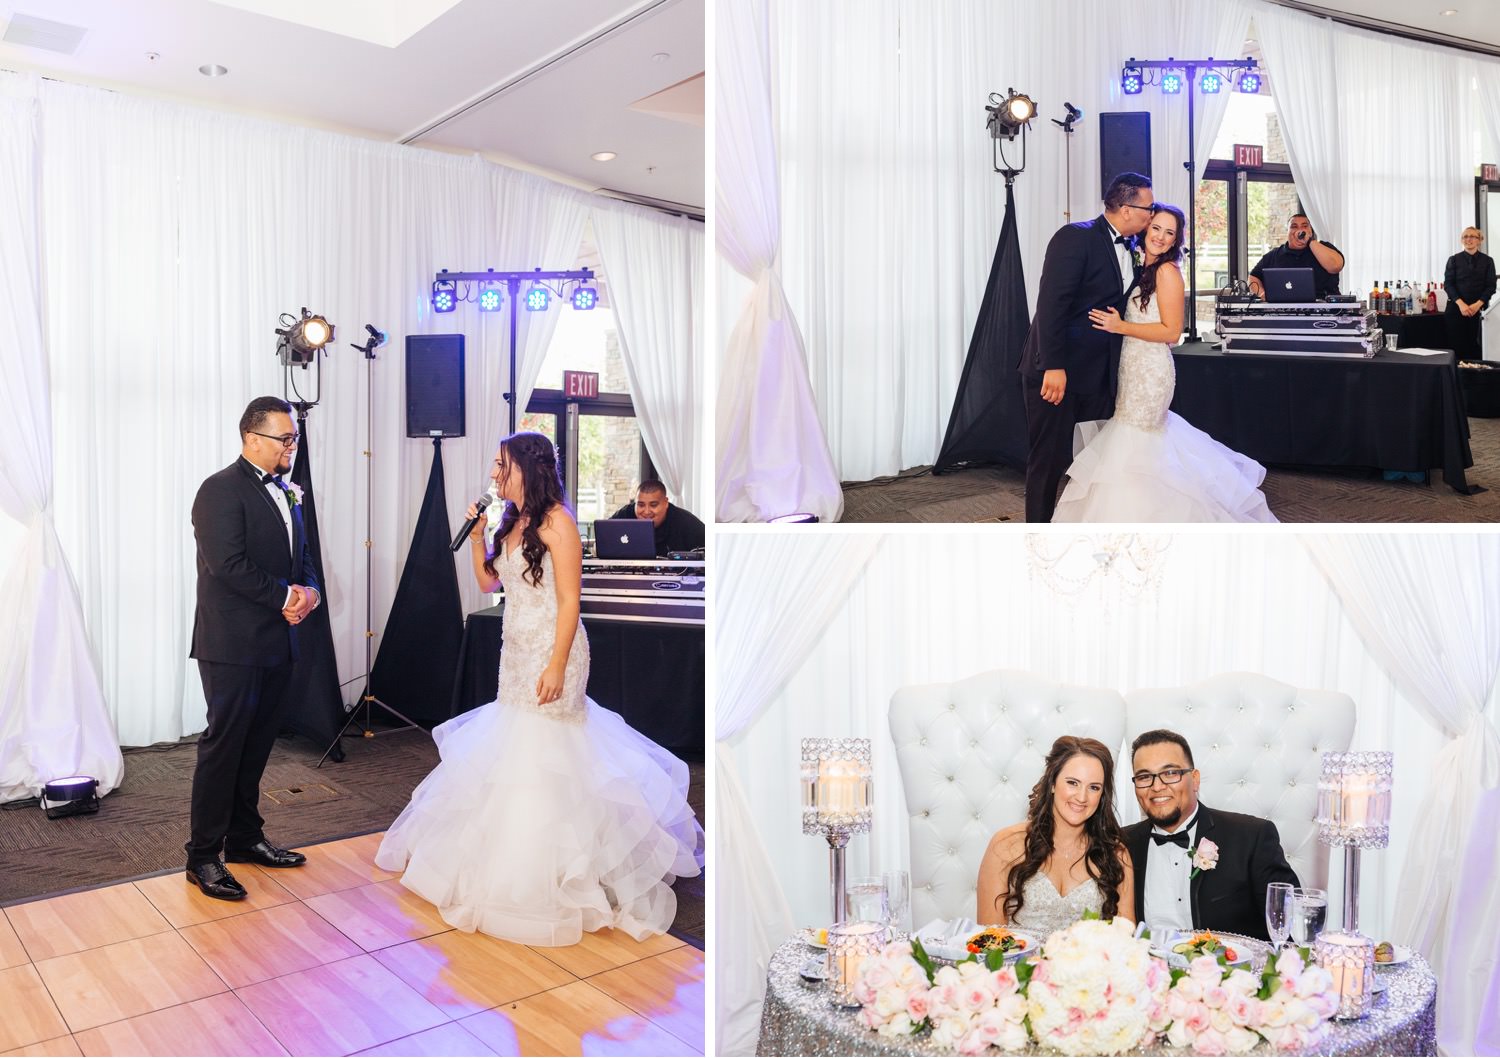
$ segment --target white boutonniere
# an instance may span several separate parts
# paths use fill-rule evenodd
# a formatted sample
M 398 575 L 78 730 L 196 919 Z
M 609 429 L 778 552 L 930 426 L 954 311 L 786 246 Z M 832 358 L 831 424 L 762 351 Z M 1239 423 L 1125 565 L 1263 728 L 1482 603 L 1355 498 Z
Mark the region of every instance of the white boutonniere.
M 1130 250 L 1131 256 L 1135 269 L 1140 270 L 1144 265 L 1144 257 L 1142 252 L 1136 244 L 1132 243 Z
M 286 482 L 284 486 L 288 495 L 288 501 L 291 507 L 295 508 L 301 505 L 303 501 L 303 491 L 301 487 L 294 482 Z
M 1212 870 L 1216 867 L 1219 857 L 1219 852 L 1216 844 L 1209 839 L 1203 838 L 1190 852 L 1191 860 L 1194 868 L 1190 875 L 1190 879 L 1195 878 L 1200 871 Z

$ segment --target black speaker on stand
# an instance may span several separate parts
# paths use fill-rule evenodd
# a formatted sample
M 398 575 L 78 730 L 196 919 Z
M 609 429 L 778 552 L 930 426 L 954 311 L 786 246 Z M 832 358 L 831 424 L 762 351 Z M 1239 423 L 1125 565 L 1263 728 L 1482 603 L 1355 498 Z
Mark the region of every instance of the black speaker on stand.
M 1134 172 L 1150 177 L 1152 173 L 1150 114 L 1146 112 L 1118 112 L 1099 114 L 1101 195 L 1101 200 L 1113 180 L 1119 173 Z
M 463 437 L 465 429 L 465 337 L 461 334 L 447 335 L 409 335 L 406 339 L 406 437 Z

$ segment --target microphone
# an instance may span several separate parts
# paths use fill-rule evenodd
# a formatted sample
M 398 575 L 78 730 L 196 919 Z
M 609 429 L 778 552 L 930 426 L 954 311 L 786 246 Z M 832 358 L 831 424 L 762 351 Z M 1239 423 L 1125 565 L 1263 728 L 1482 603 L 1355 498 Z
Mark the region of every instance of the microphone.
M 450 550 L 455 552 L 461 548 L 464 542 L 474 527 L 484 515 L 485 511 L 491 502 L 491 494 L 486 491 L 475 503 L 476 514 L 465 522 L 452 542 Z

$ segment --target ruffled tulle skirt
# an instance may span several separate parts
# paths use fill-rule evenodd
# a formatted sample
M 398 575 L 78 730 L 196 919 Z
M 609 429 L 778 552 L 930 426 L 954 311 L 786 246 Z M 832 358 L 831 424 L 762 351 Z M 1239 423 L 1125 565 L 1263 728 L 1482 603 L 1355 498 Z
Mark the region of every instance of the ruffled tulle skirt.
M 1276 522 L 1259 487 L 1265 479 L 1265 469 L 1257 462 L 1230 449 L 1170 411 L 1163 430 L 1147 430 L 1116 419 L 1078 424 L 1075 440 L 1075 459 L 1068 472 L 1069 480 L 1053 516 L 1053 522 Z
M 523 707 L 492 703 L 440 725 L 432 732 L 442 757 L 387 833 L 375 858 L 381 869 L 403 871 L 402 884 L 437 907 L 449 925 L 526 944 L 558 947 L 579 942 L 582 933 L 613 926 L 639 940 L 668 930 L 676 914 L 675 879 L 700 873 L 704 835 L 687 801 L 688 766 L 628 726 L 620 716 L 588 700 L 584 723 L 560 721 Z

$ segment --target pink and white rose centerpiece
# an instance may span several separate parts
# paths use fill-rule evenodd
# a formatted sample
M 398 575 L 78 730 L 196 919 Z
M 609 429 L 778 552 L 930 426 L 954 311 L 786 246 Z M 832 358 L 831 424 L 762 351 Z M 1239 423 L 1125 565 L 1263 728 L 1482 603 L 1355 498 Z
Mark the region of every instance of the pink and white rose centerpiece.
M 1086 919 L 1054 933 L 1047 939 L 1030 979 L 1027 1000 L 1031 1029 L 1039 1043 L 1068 1055 L 1121 1054 L 1152 1038 L 1163 1027 L 1171 975 L 1165 963 L 1151 955 L 1149 941 L 1136 937 L 1129 921 Z

